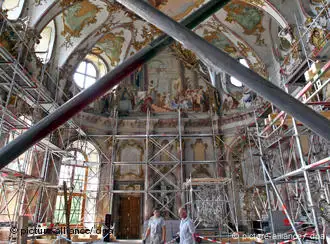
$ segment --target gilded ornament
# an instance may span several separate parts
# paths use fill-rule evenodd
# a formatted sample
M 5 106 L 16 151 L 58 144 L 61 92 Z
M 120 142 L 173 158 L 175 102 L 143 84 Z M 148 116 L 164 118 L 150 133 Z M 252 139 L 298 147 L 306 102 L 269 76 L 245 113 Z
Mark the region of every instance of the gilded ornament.
M 265 4 L 264 0 L 243 0 L 246 2 L 252 5 L 259 6 L 257 7 L 261 7 L 265 6 Z
M 101 8 L 91 3 L 87 0 L 83 0 L 85 1 L 80 1 L 74 5 L 64 11 L 63 12 L 62 17 L 64 29 L 60 34 L 65 37 L 68 43 L 72 37 L 80 37 L 83 29 L 88 26 L 92 24 L 97 22 L 97 15 L 101 10 Z M 66 5 L 69 2 L 65 1 Z M 73 2 L 73 1 L 70 1 L 70 5 Z
M 132 40 L 132 45 L 137 51 L 141 49 L 151 42 L 152 41 L 158 36 L 163 33 L 159 30 L 159 29 L 153 26 L 149 25 L 147 26 L 143 26 L 142 31 L 142 37 L 143 41 L 137 41 L 135 37 L 133 41 Z
M 198 65 L 198 61 L 197 57 L 193 52 L 189 50 L 184 48 L 181 43 L 176 43 L 172 45 L 171 48 L 175 55 L 191 68 L 193 68 L 197 66 Z

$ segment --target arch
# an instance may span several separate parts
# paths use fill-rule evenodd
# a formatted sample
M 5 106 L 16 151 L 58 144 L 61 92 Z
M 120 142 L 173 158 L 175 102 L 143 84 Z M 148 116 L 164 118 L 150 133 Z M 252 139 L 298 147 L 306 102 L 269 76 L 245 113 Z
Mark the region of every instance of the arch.
M 100 159 L 99 156 L 99 154 L 96 148 L 92 143 L 87 140 L 75 140 L 77 141 L 73 141 L 68 148 L 68 149 L 72 150 L 76 150 L 79 151 L 83 153 L 86 161 L 89 162 L 96 162 L 98 163 Z
M 99 153 L 95 146 L 90 142 L 86 140 L 76 140 L 69 144 L 66 150 L 71 154 L 66 157 L 63 157 L 59 176 L 58 186 L 62 187 L 64 180 L 67 184 L 68 188 L 72 190 L 72 196 L 68 201 L 70 216 L 70 223 L 74 225 L 82 225 L 86 227 L 92 227 L 96 216 L 96 200 L 99 184 L 99 172 L 100 160 Z M 65 222 L 65 217 L 64 198 L 63 189 L 60 189 L 57 194 L 54 216 L 54 221 L 60 224 Z
M 270 15 L 273 19 L 275 19 L 280 26 L 284 29 L 289 27 L 289 25 L 285 18 L 284 17 L 280 12 L 270 1 L 266 0 L 265 0 L 261 3 L 257 1 L 253 1 L 243 0 L 245 2 L 250 5 L 251 5 L 265 12 Z
M 74 1 L 70 1 L 69 4 L 65 5 L 64 7 L 63 2 L 64 1 L 53 1 L 42 13 L 42 14 L 32 21 L 31 26 L 35 29 L 37 33 L 40 33 L 50 21 L 56 20 L 54 19 L 67 8 L 77 3 Z

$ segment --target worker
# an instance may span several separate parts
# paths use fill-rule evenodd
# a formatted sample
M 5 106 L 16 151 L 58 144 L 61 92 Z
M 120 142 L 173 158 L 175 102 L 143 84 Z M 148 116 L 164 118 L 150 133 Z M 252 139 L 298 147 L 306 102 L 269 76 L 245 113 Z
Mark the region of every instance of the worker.
M 192 220 L 187 216 L 187 212 L 185 208 L 180 208 L 178 212 L 181 219 L 180 225 L 180 229 L 179 233 L 180 237 L 180 244 L 193 244 L 195 243 L 194 238 L 195 228 Z
M 145 237 L 143 241 L 143 243 L 146 243 L 146 240 L 150 234 L 150 244 L 164 244 L 166 239 L 166 230 L 165 223 L 164 219 L 160 216 L 160 211 L 156 209 L 155 209 L 153 213 L 153 217 L 150 218 L 148 224 L 148 228 L 147 228 Z

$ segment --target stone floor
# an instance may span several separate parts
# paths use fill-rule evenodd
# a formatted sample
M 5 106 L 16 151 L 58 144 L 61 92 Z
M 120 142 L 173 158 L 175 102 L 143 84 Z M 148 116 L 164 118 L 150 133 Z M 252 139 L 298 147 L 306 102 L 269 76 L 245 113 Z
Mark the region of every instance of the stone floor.
M 102 244 L 100 243 L 115 244 L 119 243 L 130 244 L 138 244 L 142 243 L 142 240 L 118 240 L 115 242 L 104 242 L 100 241 L 92 242 L 93 243 L 97 244 L 95 243 Z M 77 243 L 82 244 L 82 242 L 74 242 L 72 243 Z

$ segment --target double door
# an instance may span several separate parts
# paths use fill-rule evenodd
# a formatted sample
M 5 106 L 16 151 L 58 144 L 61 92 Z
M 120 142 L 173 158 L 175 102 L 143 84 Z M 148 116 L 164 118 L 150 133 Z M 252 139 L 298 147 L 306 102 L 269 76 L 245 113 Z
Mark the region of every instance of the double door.
M 123 196 L 120 199 L 120 209 L 119 238 L 122 239 L 139 239 L 140 237 L 140 207 L 141 197 Z

